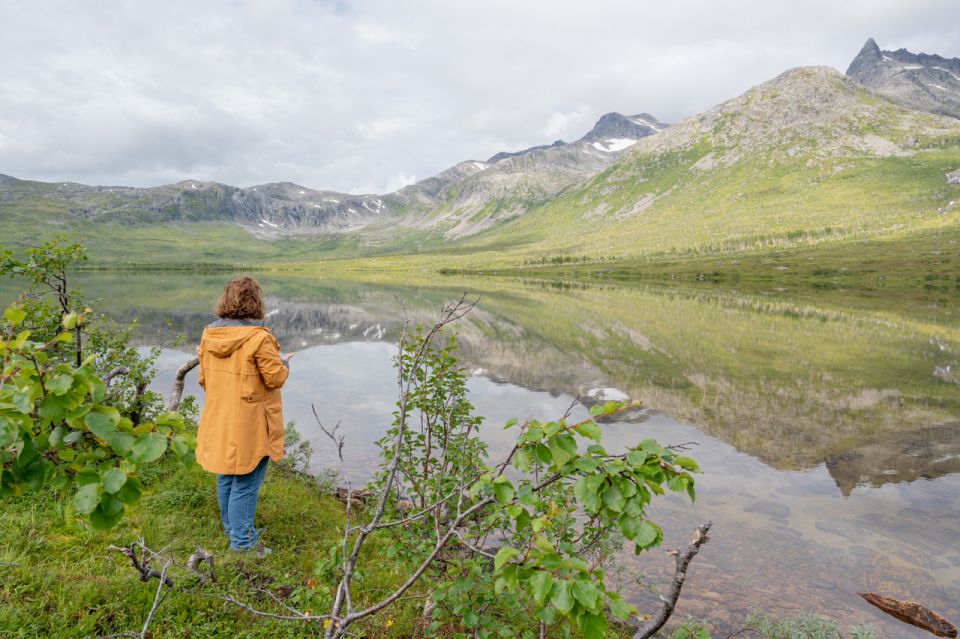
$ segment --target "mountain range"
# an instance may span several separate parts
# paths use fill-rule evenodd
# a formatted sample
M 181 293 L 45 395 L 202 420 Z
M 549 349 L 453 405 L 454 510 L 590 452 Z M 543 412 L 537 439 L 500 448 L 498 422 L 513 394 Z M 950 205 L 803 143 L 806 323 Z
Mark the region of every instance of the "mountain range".
M 605 114 L 581 139 L 498 153 L 485 160 L 466 160 L 434 176 L 385 195 L 357 195 L 315 190 L 288 182 L 242 187 L 192 180 L 154 188 L 40 183 L 0 175 L 0 217 L 13 240 L 26 241 L 61 230 L 77 230 L 82 235 L 127 237 L 155 259 L 223 261 L 226 244 L 253 259 L 302 260 L 379 254 L 434 254 L 437 259 L 481 264 L 494 258 L 519 263 L 561 255 L 596 260 L 710 251 L 731 252 L 827 241 L 832 242 L 959 226 L 957 171 L 960 167 L 960 59 L 898 51 L 882 51 L 870 38 L 844 75 L 828 67 L 795 68 L 703 113 L 669 126 L 650 115 Z M 113 242 L 105 250 L 128 261 L 137 251 Z M 190 236 L 189 242 L 171 244 L 178 235 Z

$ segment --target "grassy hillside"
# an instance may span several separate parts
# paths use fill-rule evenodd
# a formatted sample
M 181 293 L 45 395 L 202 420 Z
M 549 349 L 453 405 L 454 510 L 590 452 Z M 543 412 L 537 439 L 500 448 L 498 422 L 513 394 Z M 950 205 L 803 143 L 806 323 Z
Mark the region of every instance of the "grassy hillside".
M 240 225 L 208 221 L 139 226 L 86 220 L 50 185 L 22 182 L 18 188 L 30 190 L 0 197 L 0 211 L 10 243 L 29 243 L 62 230 L 76 230 L 104 262 L 119 264 L 234 264 L 331 269 L 395 268 L 409 270 L 526 268 L 560 262 L 625 263 L 625 274 L 639 261 L 659 264 L 658 270 L 687 274 L 703 256 L 720 256 L 731 271 L 730 255 L 752 256 L 812 246 L 819 247 L 818 262 L 826 269 L 840 269 L 851 253 L 872 261 L 865 251 L 886 241 L 911 243 L 914 238 L 955 237 L 960 223 L 960 185 L 946 183 L 945 174 L 960 167 L 960 121 L 905 109 L 872 95 L 830 68 L 804 68 L 791 71 L 738 97 L 642 141 L 599 174 L 537 204 L 520 178 L 489 192 L 489 207 L 480 208 L 473 193 L 470 218 L 459 219 L 446 204 L 416 220 L 341 234 L 289 235 L 282 239 L 257 238 Z M 490 219 L 503 217 L 502 203 L 516 200 L 534 206 L 521 216 L 489 226 Z M 459 232 L 468 228 L 485 229 L 465 238 Z M 437 228 L 461 229 L 447 238 Z M 430 219 L 446 219 L 441 227 L 432 228 Z M 470 178 L 476 181 L 493 167 Z

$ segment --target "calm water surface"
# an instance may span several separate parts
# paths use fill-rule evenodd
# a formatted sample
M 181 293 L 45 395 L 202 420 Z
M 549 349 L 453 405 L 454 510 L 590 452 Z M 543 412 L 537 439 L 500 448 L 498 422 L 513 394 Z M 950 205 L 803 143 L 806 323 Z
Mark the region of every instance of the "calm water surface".
M 509 443 L 500 425 L 511 417 L 557 419 L 579 395 L 587 402 L 628 397 L 646 404 L 622 422 L 603 424 L 605 442 L 611 450 L 652 436 L 667 444 L 696 442 L 691 452 L 701 465 L 696 505 L 675 496 L 656 501 L 650 516 L 665 526 L 667 548 L 686 544 L 696 524 L 713 520 L 712 539 L 694 562 L 678 614 L 715 620 L 721 632 L 739 628 L 751 609 L 783 616 L 811 610 L 848 624 L 869 622 L 887 637 L 922 637 L 926 634 L 889 620 L 861 601 L 856 592 L 870 591 L 922 602 L 956 621 L 960 619 L 960 302 L 957 291 L 920 291 L 915 297 L 886 300 L 883 294 L 757 292 L 749 295 L 729 291 L 599 287 L 558 287 L 504 280 L 440 280 L 424 285 L 366 284 L 263 276 L 272 327 L 284 350 L 298 350 L 284 394 L 285 414 L 314 445 L 313 469 L 334 466 L 334 453 L 313 422 L 311 403 L 325 422 L 344 425 L 351 476 L 362 481 L 378 463 L 374 443 L 391 419 L 397 389 L 391 361 L 404 312 L 412 321 L 429 322 L 441 306 L 467 289 L 481 296 L 477 309 L 457 327 L 471 400 L 488 426 L 484 434 L 495 458 Z M 163 350 L 155 387 L 166 392 L 175 369 L 191 355 L 224 276 L 90 275 L 84 285 L 113 316 L 141 322 L 141 344 L 169 343 L 177 332 L 187 336 L 185 346 Z M 658 549 L 636 559 L 625 552 L 618 576 L 642 610 L 656 603 L 647 586 L 666 587 L 672 560 Z M 202 396 L 192 373 L 185 392 Z

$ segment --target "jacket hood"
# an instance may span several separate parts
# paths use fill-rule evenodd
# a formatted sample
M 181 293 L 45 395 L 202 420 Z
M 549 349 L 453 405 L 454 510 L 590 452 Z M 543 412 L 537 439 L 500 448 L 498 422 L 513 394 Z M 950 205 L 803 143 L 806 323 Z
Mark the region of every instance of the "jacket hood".
M 230 327 L 205 328 L 202 341 L 208 351 L 215 356 L 223 358 L 229 356 L 249 340 L 270 331 L 264 327 L 258 326 L 228 326 Z

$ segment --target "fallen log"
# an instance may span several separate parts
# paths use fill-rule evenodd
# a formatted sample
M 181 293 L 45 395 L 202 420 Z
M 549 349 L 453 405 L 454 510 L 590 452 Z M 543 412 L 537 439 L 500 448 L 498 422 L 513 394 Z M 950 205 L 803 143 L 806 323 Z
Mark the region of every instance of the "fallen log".
M 872 593 L 857 593 L 869 603 L 890 615 L 906 623 L 920 628 L 940 637 L 957 638 L 959 629 L 939 614 L 916 602 L 899 600 Z

